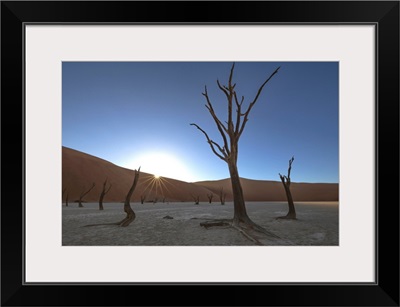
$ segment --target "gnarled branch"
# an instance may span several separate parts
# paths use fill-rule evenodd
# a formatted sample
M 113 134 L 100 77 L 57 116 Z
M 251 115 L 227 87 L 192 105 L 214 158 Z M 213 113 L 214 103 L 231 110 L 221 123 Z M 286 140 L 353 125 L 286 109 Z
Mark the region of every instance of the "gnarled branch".
M 197 124 L 193 123 L 189 124 L 193 126 L 194 126 L 202 132 L 205 136 L 214 154 L 224 161 L 227 161 L 228 154 L 227 153 L 224 149 L 226 147 L 222 148 L 217 143 L 210 139 L 207 133 L 200 127 Z M 222 154 L 222 155 L 217 152 L 214 146 L 216 146 L 218 149 Z
M 249 105 L 246 111 L 242 114 L 244 117 L 242 125 L 239 131 L 239 136 L 241 135 L 248 120 L 248 116 L 251 110 L 257 101 L 264 87 L 273 76 L 277 73 L 280 68 L 279 66 L 266 80 L 260 87 L 258 90 L 256 95 L 252 102 Z
M 83 207 L 82 202 L 84 196 L 86 195 L 94 188 L 95 184 L 94 182 L 93 182 L 91 187 L 85 192 L 82 192 L 80 196 L 78 201 L 79 205 L 79 207 Z

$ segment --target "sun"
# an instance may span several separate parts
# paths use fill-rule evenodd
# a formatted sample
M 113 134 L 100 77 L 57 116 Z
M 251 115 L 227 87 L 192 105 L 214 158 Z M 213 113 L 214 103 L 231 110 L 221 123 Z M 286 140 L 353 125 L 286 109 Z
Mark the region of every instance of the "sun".
M 172 154 L 164 152 L 146 152 L 148 153 L 143 153 L 134 158 L 126 165 L 128 168 L 135 169 L 140 166 L 142 172 L 148 173 L 153 175 L 155 179 L 159 179 L 161 177 L 165 177 L 189 182 L 193 181 L 193 175 L 185 164 L 182 159 L 180 159 Z

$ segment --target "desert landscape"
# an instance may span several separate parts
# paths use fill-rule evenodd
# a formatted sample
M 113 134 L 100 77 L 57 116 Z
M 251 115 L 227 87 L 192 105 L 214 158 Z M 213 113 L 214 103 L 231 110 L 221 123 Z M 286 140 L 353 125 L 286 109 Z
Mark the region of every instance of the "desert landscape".
M 185 246 L 264 245 L 275 246 L 298 245 L 339 245 L 338 124 L 338 62 L 243 62 L 237 63 L 215 62 L 67 62 L 63 64 L 63 108 L 62 185 L 62 209 L 63 245 L 94 245 Z M 295 178 L 291 170 L 295 163 Z M 263 179 L 276 177 L 276 181 Z
M 201 227 L 200 223 L 209 219 L 220 218 L 230 218 L 233 214 L 233 205 L 229 201 L 224 207 L 217 203 L 212 204 L 204 203 L 198 205 L 188 202 L 183 203 L 165 203 L 147 204 L 133 203 L 132 207 L 136 214 L 136 220 L 128 227 L 120 227 L 112 225 L 102 225 L 94 227 L 84 227 L 93 223 L 108 223 L 117 221 L 124 217 L 123 204 L 115 203 L 106 203 L 104 211 L 98 211 L 98 203 L 86 203 L 84 208 L 78 208 L 76 203 L 68 207 L 63 206 L 62 229 L 63 236 L 62 240 L 63 246 L 250 246 L 259 245 L 234 229 L 227 227 Z M 338 202 L 296 202 L 297 220 L 275 219 L 287 212 L 287 202 L 250 202 L 247 206 L 250 217 L 258 224 L 279 237 L 280 238 L 258 238 L 262 245 L 283 246 L 339 246 L 338 207 Z
M 276 219 L 286 214 L 288 206 L 282 182 L 242 179 L 248 213 L 252 220 L 277 237 L 256 236 L 257 242 L 230 227 L 202 227 L 200 223 L 215 219 L 230 219 L 233 214 L 232 192 L 229 186 L 229 179 L 224 180 L 189 183 L 167 178 L 155 178 L 153 174 L 141 173 L 138 184 L 132 196 L 132 208 L 136 214 L 134 222 L 128 227 L 121 227 L 114 225 L 99 225 L 87 227 L 87 225 L 112 223 L 124 218 L 124 198 L 133 180 L 133 170 L 126 169 L 99 158 L 63 146 L 62 151 L 63 170 L 62 231 L 63 236 L 62 241 L 64 246 L 113 246 L 118 245 L 141 246 L 190 246 L 301 245 L 335 246 L 339 244 L 339 235 L 338 184 L 320 184 L 292 183 L 297 216 L 296 220 Z M 99 210 L 99 200 L 105 179 L 112 186 L 104 198 L 104 210 Z M 93 182 L 95 187 L 83 199 L 83 207 L 79 207 L 77 200 L 91 186 Z M 221 189 L 226 195 L 225 204 L 221 205 L 220 196 Z M 208 195 L 213 195 L 210 203 Z M 197 195 L 200 201 L 196 205 Z
M 94 187 L 83 199 L 87 202 L 98 202 L 104 181 L 107 179 L 107 187 L 110 183 L 112 187 L 106 196 L 106 202 L 123 202 L 133 180 L 134 170 L 121 167 L 100 158 L 66 147 L 62 147 L 62 171 L 63 203 L 68 193 L 69 202 L 75 202 L 79 197 L 83 193 L 95 183 Z M 194 182 L 190 183 L 165 177 L 157 178 L 152 174 L 141 172 L 138 184 L 131 198 L 132 202 L 141 202 L 141 197 L 145 197 L 145 202 L 194 202 L 193 196 L 198 197 L 200 202 L 208 202 L 208 195 L 213 194 L 213 203 L 218 203 L 221 189 L 225 195 L 226 202 L 233 201 L 230 178 L 221 180 Z M 240 178 L 245 193 L 246 201 L 256 202 L 263 201 L 287 201 L 286 195 L 281 182 L 275 181 L 265 181 Z M 326 183 L 297 183 L 293 182 L 291 188 L 293 196 L 296 201 L 338 201 L 339 190 L 338 184 Z

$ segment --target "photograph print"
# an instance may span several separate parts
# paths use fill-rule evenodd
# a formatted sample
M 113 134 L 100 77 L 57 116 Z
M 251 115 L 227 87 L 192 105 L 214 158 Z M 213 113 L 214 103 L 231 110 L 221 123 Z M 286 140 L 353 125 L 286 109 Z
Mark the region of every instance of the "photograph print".
M 62 62 L 62 188 L 60 192 L 62 211 L 62 246 L 339 246 L 339 62 L 222 62 Z

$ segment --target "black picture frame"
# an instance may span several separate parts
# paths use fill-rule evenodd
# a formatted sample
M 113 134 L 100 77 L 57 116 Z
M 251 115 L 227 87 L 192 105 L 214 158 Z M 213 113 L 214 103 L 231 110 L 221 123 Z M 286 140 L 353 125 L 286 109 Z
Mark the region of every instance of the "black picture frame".
M 220 306 L 399 306 L 399 1 L 301 1 L 211 2 L 99 1 L 1 1 L 1 10 L 1 180 L 1 306 L 8 306 Z M 24 195 L 24 73 L 24 23 L 163 23 L 167 24 L 212 23 L 236 24 L 240 23 L 329 24 L 372 24 L 376 26 L 376 161 L 376 270 L 376 283 L 298 284 L 275 283 L 271 284 L 254 283 L 248 284 L 189 283 L 184 284 L 52 284 L 28 285 L 24 283 L 23 270 L 24 264 L 23 217 Z M 357 228 L 357 219 L 362 218 L 361 213 L 354 222 Z

